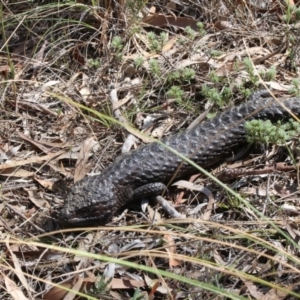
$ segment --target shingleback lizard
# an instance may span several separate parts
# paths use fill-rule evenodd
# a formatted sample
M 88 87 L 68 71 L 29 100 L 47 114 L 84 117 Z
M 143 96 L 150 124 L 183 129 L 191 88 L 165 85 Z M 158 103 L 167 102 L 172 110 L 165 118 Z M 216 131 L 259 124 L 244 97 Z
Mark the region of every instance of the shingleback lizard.
M 174 179 L 195 173 L 195 169 L 187 163 L 183 163 L 180 158 L 158 143 L 154 142 L 140 147 L 119 157 L 105 170 L 99 175 L 84 178 L 72 186 L 67 196 L 63 207 L 60 213 L 60 222 L 65 226 L 81 226 L 90 224 L 103 225 L 114 215 L 117 210 L 136 199 L 159 194 L 165 189 L 164 183 L 168 183 L 175 173 Z M 248 101 L 238 106 L 229 109 L 187 131 L 167 137 L 161 140 L 166 144 L 192 160 L 199 165 L 205 168 L 232 154 L 242 144 L 246 142 L 246 137 L 244 125 L 246 120 L 258 119 L 287 120 L 292 116 L 276 101 L 271 97 L 263 98 L 264 90 L 253 94 Z M 296 115 L 300 116 L 300 98 L 295 98 L 280 99 L 285 107 L 289 109 Z

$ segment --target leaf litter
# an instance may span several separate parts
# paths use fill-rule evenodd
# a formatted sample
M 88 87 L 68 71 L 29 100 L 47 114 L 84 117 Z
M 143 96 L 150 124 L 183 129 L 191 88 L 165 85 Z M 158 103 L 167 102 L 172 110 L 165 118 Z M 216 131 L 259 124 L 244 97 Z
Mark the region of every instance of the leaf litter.
M 154 208 L 151 201 L 143 201 L 143 211 L 136 202 L 109 224 L 116 226 L 80 232 L 76 230 L 52 233 L 59 225 L 56 220 L 68 188 L 76 181 L 87 176 L 100 173 L 120 154 L 151 140 L 147 137 L 81 110 L 64 99 L 69 99 L 143 130 L 153 137 L 161 137 L 183 130 L 203 113 L 199 122 L 220 110 L 241 102 L 245 96 L 236 86 L 251 86 L 252 82 L 244 59 L 249 58 L 258 74 L 266 73 L 272 65 L 278 69 L 274 79 L 263 80 L 279 95 L 286 93 L 294 87 L 293 80 L 298 77 L 297 43 L 284 35 L 289 28 L 285 22 L 287 6 L 279 1 L 266 1 L 263 5 L 257 1 L 203 1 L 190 1 L 147 1 L 133 15 L 130 6 L 124 7 L 117 1 L 110 1 L 97 8 L 81 1 L 82 7 L 88 8 L 85 15 L 75 6 L 64 3 L 61 7 L 32 3 L 6 3 L 3 12 L 6 34 L 1 37 L 1 67 L 0 169 L 1 183 L 0 224 L 2 241 L 1 298 L 12 299 L 76 299 L 75 292 L 80 292 L 95 298 L 132 299 L 134 292 L 147 299 L 208 299 L 219 293 L 215 290 L 197 286 L 148 272 L 85 257 L 33 246 L 30 242 L 39 237 L 43 242 L 123 259 L 159 270 L 165 270 L 229 291 L 234 299 L 239 296 L 248 299 L 299 299 L 299 251 L 291 243 L 251 209 L 201 174 L 169 187 L 169 193 L 159 200 Z M 288 150 L 277 146 L 268 152 L 257 149 L 237 159 L 212 169 L 212 173 L 236 190 L 252 205 L 287 234 L 297 245 L 299 240 L 298 168 L 286 152 L 295 153 L 294 160 L 298 160 L 296 140 Z M 203 85 L 208 84 L 222 92 L 227 84 L 235 93 L 230 102 L 217 105 L 201 95 Z M 184 98 L 168 97 L 167 90 L 178 84 L 184 93 Z M 121 52 L 116 52 L 112 46 L 114 36 L 122 36 L 123 47 Z M 298 28 L 297 14 L 292 11 L 289 26 Z M 196 73 L 190 80 L 180 76 L 189 68 Z M 154 44 L 148 37 L 153 32 L 159 42 Z M 14 240 L 23 241 L 18 247 L 14 247 Z M 288 32 L 296 40 L 300 38 L 292 31 Z M 13 16 L 18 16 L 20 22 L 16 25 Z M 131 230 L 124 230 L 123 226 L 132 226 Z M 297 5 L 289 0 L 291 9 Z M 26 27 L 23 12 L 27 13 Z M 163 43 L 162 34 L 168 37 Z

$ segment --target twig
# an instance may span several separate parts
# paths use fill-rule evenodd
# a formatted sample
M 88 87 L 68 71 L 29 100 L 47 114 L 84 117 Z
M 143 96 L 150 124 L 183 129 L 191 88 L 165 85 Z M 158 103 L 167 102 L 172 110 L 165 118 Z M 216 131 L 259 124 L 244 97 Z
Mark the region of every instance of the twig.
M 156 202 L 173 218 L 181 218 L 181 219 L 185 218 L 185 216 L 181 214 L 166 200 L 161 196 L 157 196 L 155 199 Z
M 109 94 L 110 96 L 110 100 L 112 104 L 112 109 L 115 117 L 121 122 L 125 124 L 129 123 L 126 120 L 119 109 L 115 107 L 119 107 L 118 102 L 119 102 L 117 94 L 117 89 L 115 88 L 113 88 Z M 137 139 L 130 133 L 129 133 L 123 145 L 122 149 L 122 153 L 130 152 L 129 151 L 135 142 L 137 142 Z M 127 130 L 126 131 L 128 134 Z

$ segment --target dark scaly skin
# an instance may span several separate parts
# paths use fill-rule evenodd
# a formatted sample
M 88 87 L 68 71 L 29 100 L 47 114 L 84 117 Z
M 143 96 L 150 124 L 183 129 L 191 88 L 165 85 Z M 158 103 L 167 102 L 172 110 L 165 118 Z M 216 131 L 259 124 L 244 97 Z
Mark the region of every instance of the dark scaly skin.
M 66 226 L 80 226 L 90 224 L 104 225 L 114 214 L 117 210 L 138 197 L 141 192 L 136 188 L 146 188 L 144 195 L 160 193 L 164 188 L 163 183 L 168 183 L 176 172 L 174 179 L 195 173 L 195 169 L 186 163 L 182 164 L 182 160 L 163 146 L 157 143 L 150 143 L 117 158 L 115 162 L 100 175 L 85 178 L 75 184 L 69 191 L 60 215 L 60 222 Z M 266 92 L 260 92 L 252 95 L 251 100 L 238 106 L 234 107 L 199 125 L 188 131 L 173 135 L 162 140 L 166 144 L 192 160 L 199 165 L 205 168 L 229 156 L 242 145 L 246 143 L 245 131 L 244 127 L 245 121 L 255 119 L 286 120 L 292 117 L 287 111 L 271 97 L 265 98 L 260 97 Z M 296 115 L 300 116 L 300 98 L 295 98 L 282 99 L 282 103 Z

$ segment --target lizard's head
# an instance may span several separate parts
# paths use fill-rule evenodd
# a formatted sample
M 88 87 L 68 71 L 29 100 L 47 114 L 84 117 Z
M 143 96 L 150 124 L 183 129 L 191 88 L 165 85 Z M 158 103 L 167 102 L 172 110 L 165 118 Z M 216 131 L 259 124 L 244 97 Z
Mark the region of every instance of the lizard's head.
M 95 185 L 96 181 L 89 178 L 87 178 L 76 183 L 71 187 L 65 200 L 64 205 L 60 212 L 59 219 L 60 224 L 65 227 L 79 227 L 91 225 L 105 225 L 113 215 L 117 209 L 116 189 L 114 185 L 105 181 L 99 182 Z
M 62 209 L 59 216 L 59 221 L 62 226 L 67 227 L 79 227 L 93 225 L 105 225 L 112 217 L 126 202 L 132 195 L 132 191 L 129 187 L 116 186 L 115 184 L 98 176 L 86 178 L 74 184 L 69 191 Z

